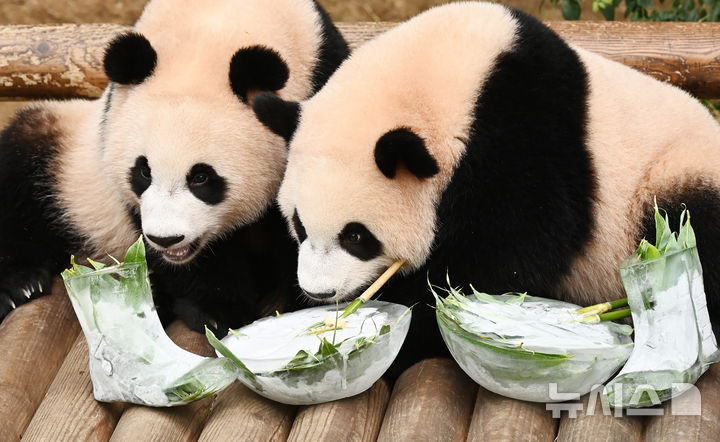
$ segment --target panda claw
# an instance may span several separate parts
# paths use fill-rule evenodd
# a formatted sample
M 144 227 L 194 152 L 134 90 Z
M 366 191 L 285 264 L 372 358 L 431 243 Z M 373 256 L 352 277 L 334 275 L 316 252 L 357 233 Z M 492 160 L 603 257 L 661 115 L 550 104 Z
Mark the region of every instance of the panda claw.
M 30 299 L 30 298 L 32 295 L 32 291 L 26 288 L 24 289 L 22 289 L 23 295 L 24 293 L 25 298 Z

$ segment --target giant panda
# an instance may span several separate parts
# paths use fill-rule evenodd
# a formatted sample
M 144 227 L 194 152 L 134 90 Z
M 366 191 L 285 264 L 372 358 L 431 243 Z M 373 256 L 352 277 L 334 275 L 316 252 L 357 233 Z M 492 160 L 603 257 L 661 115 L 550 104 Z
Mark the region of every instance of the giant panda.
M 313 0 L 154 0 L 148 4 L 133 31 L 117 37 L 108 45 L 103 62 L 110 83 L 99 101 L 41 102 L 21 111 L 0 136 L 0 257 L 0 321 L 9 311 L 49 291 L 52 277 L 69 264 L 69 252 L 100 258 L 107 254 L 122 258 L 125 249 L 142 233 L 148 246 L 152 285 L 162 320 L 179 318 L 198 331 L 206 325 L 224 335 L 229 327 L 236 327 L 284 305 L 297 302 L 294 275 L 297 253 L 274 201 L 284 169 L 287 152 L 285 141 L 258 122 L 251 107 L 254 96 L 263 91 L 291 100 L 303 100 L 316 91 L 349 53 L 347 44 L 318 3 Z
M 266 93 L 255 99 L 254 110 L 267 126 L 290 141 L 288 164 L 278 196 L 279 206 L 299 244 L 297 277 L 307 297 L 329 303 L 353 298 L 395 260 L 406 260 L 401 272 L 380 294 L 382 300 L 415 305 L 410 334 L 394 367 L 396 374 L 414 360 L 446 353 L 435 322 L 428 282 L 445 287 L 447 274 L 452 284 L 497 294 L 513 291 L 561 299 L 585 305 L 624 296 L 617 270 L 621 261 L 632 254 L 642 237 L 654 238 L 653 197 L 667 211 L 676 226 L 683 203 L 690 209 L 699 244 L 711 317 L 717 327 L 720 311 L 720 269 L 713 257 L 720 241 L 720 127 L 703 106 L 685 92 L 567 43 L 533 17 L 498 4 L 464 2 L 433 8 L 356 49 L 317 94 L 299 105 Z

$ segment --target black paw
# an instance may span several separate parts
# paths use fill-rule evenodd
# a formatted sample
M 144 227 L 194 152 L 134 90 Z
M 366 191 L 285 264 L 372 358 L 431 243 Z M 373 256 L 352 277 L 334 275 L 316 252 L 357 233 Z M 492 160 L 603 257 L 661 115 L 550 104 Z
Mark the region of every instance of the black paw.
M 0 269 L 0 322 L 12 311 L 18 307 L 32 300 L 51 292 L 52 286 L 52 276 L 49 271 L 42 269 L 32 269 L 9 267 Z

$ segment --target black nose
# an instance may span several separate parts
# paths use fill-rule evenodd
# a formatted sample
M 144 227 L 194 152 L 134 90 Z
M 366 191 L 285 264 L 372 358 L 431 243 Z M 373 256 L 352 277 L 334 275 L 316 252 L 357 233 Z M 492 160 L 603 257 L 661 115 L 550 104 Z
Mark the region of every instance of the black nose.
M 158 237 L 151 235 L 146 235 L 148 239 L 154 243 L 163 247 L 168 248 L 180 242 L 185 238 L 184 235 L 167 237 Z
M 330 298 L 332 298 L 336 294 L 335 290 L 330 292 L 318 293 L 305 292 L 307 296 L 313 299 L 318 300 L 322 300 Z

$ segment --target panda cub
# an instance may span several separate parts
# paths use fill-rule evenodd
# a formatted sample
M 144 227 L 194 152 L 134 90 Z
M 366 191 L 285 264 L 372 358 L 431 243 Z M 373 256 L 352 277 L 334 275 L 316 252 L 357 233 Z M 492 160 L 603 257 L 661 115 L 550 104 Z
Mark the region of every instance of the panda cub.
M 111 82 L 100 101 L 41 102 L 21 111 L 0 136 L 0 205 L 6 208 L 0 216 L 0 320 L 14 308 L 49 291 L 53 276 L 69 264 L 69 253 L 102 258 L 107 253 L 120 257 L 142 231 L 148 247 L 152 284 L 161 317 L 166 321 L 179 316 L 194 330 L 207 325 L 223 334 L 231 327 L 238 326 L 294 300 L 296 252 L 274 200 L 283 174 L 287 155 L 286 142 L 257 121 L 251 106 L 258 92 L 272 93 L 287 100 L 304 100 L 314 93 L 349 54 L 348 47 L 324 10 L 313 0 L 212 0 L 201 2 L 186 0 L 155 0 L 149 3 L 132 32 L 116 37 L 105 50 L 104 67 Z
M 446 273 L 454 283 L 496 294 L 515 291 L 587 304 L 618 298 L 624 293 L 617 269 L 622 260 L 631 255 L 642 237 L 654 237 L 652 202 L 655 195 L 677 225 L 683 202 L 690 209 L 699 244 L 711 317 L 717 327 L 720 311 L 720 267 L 711 259 L 720 243 L 720 128 L 700 104 L 683 91 L 567 43 L 530 15 L 496 4 L 465 2 L 434 8 L 359 47 L 314 97 L 299 105 L 265 93 L 253 103 L 257 115 L 269 128 L 291 141 L 286 172 L 278 195 L 279 205 L 299 244 L 298 285 L 314 300 L 329 302 L 353 298 L 395 260 L 405 259 L 406 265 L 381 294 L 383 300 L 415 305 L 410 334 L 396 364 L 397 370 L 418 359 L 446 352 L 436 326 L 427 282 L 445 286 Z

